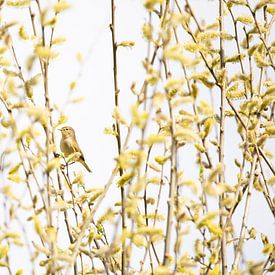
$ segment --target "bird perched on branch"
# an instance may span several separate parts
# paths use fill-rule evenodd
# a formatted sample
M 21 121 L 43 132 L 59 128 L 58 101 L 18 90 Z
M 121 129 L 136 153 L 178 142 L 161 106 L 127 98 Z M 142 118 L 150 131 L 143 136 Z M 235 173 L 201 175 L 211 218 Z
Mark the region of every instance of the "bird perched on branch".
M 62 136 L 62 138 L 60 142 L 60 148 L 63 153 L 64 153 L 65 157 L 67 157 L 75 153 L 79 153 L 79 155 L 76 159 L 76 161 L 80 162 L 87 170 L 88 172 L 92 172 L 91 170 L 85 161 L 84 156 L 78 144 L 76 137 L 75 132 L 73 128 L 69 126 L 66 126 L 60 129 Z

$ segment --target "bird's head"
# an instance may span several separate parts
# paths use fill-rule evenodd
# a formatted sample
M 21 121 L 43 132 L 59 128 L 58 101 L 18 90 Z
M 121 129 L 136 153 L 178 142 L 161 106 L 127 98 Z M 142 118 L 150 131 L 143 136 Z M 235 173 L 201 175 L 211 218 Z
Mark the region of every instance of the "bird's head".
M 59 129 L 61 131 L 62 137 L 66 138 L 69 137 L 74 137 L 75 135 L 74 129 L 73 128 L 69 126 L 64 126 L 66 127 L 61 127 L 63 128 Z

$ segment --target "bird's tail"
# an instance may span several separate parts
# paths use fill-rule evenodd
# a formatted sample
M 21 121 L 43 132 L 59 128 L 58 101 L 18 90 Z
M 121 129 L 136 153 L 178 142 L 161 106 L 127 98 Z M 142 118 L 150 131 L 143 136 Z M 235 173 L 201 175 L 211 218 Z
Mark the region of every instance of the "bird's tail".
M 84 160 L 80 159 L 79 162 L 85 167 L 87 171 L 91 173 L 92 172 L 88 165 L 87 164 Z

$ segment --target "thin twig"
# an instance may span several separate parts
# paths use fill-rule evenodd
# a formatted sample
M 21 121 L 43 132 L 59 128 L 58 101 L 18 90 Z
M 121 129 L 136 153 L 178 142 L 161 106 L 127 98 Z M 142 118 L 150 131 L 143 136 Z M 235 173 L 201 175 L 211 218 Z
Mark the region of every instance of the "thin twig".
M 224 40 L 222 36 L 220 36 L 220 67 L 222 74 L 222 78 L 220 88 L 220 123 L 219 146 L 219 162 L 221 166 L 221 172 L 219 175 L 219 180 L 218 184 L 220 185 L 224 184 L 225 180 L 225 175 L 224 152 L 224 142 L 225 120 L 225 113 L 226 91 L 226 80 L 225 63 L 224 44 Z M 220 251 L 222 267 L 222 275 L 228 275 L 227 256 L 226 232 L 225 229 L 225 218 L 223 214 L 220 214 L 220 226 L 222 229 L 221 247 Z M 219 0 L 219 27 L 220 33 L 224 33 L 224 4 L 223 0 Z M 222 210 L 223 208 L 223 201 L 226 195 L 222 194 L 219 198 L 219 209 Z
M 116 11 L 115 0 L 111 0 L 111 21 L 110 28 L 112 36 L 112 40 L 113 62 L 113 73 L 114 89 L 114 93 L 115 107 L 118 108 L 119 106 L 119 92 L 117 73 L 118 70 L 117 65 L 117 53 L 116 30 Z M 121 200 L 121 205 L 122 227 L 122 235 L 126 228 L 125 213 L 125 197 L 124 186 L 120 186 Z M 121 153 L 121 138 L 120 125 L 118 121 L 116 119 L 115 123 L 117 135 L 116 136 L 118 155 Z M 122 240 L 122 248 L 121 265 L 121 269 L 122 275 L 125 275 L 126 261 L 125 242 L 126 241 Z M 119 172 L 120 176 L 123 176 L 123 172 L 122 168 L 119 168 Z
M 251 199 L 251 195 L 253 183 L 254 182 L 256 165 L 257 161 L 257 155 L 258 154 L 254 153 L 253 158 L 253 160 L 251 164 L 250 174 L 249 178 L 247 194 L 242 221 L 238 245 L 237 246 L 233 264 L 232 267 L 232 271 L 237 270 L 239 263 L 243 245 L 245 237 L 245 233 L 247 228 L 247 224 L 249 211 Z

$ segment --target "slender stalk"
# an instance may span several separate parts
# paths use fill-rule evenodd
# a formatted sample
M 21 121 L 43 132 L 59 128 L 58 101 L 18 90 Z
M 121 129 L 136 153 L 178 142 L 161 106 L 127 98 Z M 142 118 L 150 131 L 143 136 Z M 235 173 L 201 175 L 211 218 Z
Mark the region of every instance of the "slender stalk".
M 169 109 L 170 117 L 172 122 L 171 131 L 171 158 L 170 179 L 170 183 L 168 205 L 168 213 L 167 217 L 166 234 L 165 245 L 164 254 L 163 265 L 167 265 L 170 253 L 173 222 L 174 203 L 174 199 L 176 188 L 176 159 L 177 153 L 175 137 L 174 135 L 175 131 L 175 121 L 173 117 L 173 113 L 170 101 L 169 104 Z
M 170 174 L 169 195 L 167 203 L 168 205 L 167 217 L 166 230 L 166 237 L 164 247 L 163 265 L 169 265 L 169 260 L 171 248 L 172 236 L 173 223 L 174 209 L 174 203 L 176 191 L 177 177 L 177 149 L 175 135 L 176 124 L 173 112 L 171 101 L 168 99 L 169 114 L 171 122 L 170 130 L 171 138 L 171 155 L 170 160 L 171 164 L 170 169 Z M 166 79 L 168 79 L 170 72 L 168 71 L 168 67 L 166 63 L 165 59 L 163 59 L 163 63 L 165 72 Z M 166 4 L 163 17 L 168 13 L 170 1 L 166 1 Z
M 248 188 L 246 200 L 244 211 L 240 233 L 238 245 L 237 246 L 233 264 L 232 267 L 232 271 L 236 270 L 238 267 L 242 251 L 243 244 L 245 239 L 245 234 L 247 226 L 249 208 L 250 208 L 251 197 L 251 193 L 254 180 L 255 176 L 255 172 L 257 160 L 257 155 L 258 154 L 254 153 L 253 160 L 251 165 L 249 181 L 248 186 Z
M 116 16 L 115 18 L 116 13 L 115 12 L 116 8 L 115 4 L 115 0 L 111 0 L 111 23 L 110 27 L 112 36 L 112 40 L 113 60 L 113 73 L 114 89 L 114 93 L 115 107 L 119 107 L 119 89 L 118 85 L 117 68 L 117 51 L 116 34 L 115 30 L 116 26 Z M 121 197 L 121 205 L 122 227 L 122 235 L 126 227 L 125 216 L 125 195 L 124 188 L 122 185 L 120 189 Z M 121 270 L 122 274 L 122 275 L 125 274 L 126 260 L 125 246 L 125 242 L 123 239 L 122 244 Z M 118 121 L 116 121 L 115 124 L 117 134 L 116 137 L 117 142 L 118 154 L 122 153 L 121 152 L 121 140 L 120 125 Z M 123 171 L 120 167 L 119 171 L 120 177 L 121 175 L 122 177 Z
M 225 113 L 226 91 L 226 86 L 225 65 L 224 44 L 224 40 L 222 34 L 220 37 L 220 68 L 222 72 L 222 78 L 220 88 L 221 95 L 220 106 L 220 123 L 219 146 L 219 162 L 222 168 L 222 170 L 219 176 L 219 186 L 225 182 L 225 178 L 224 149 L 224 141 L 225 119 Z M 222 267 L 222 275 L 228 275 L 227 256 L 226 233 L 224 229 L 225 225 L 225 218 L 222 213 L 220 216 L 220 226 L 222 229 L 221 249 L 220 252 Z M 219 23 L 220 33 L 224 33 L 224 4 L 223 0 L 219 0 Z M 223 207 L 223 203 L 224 195 L 219 196 L 219 207 L 222 211 Z
M 267 43 L 259 24 L 258 20 L 256 18 L 256 12 L 252 10 L 251 6 L 250 5 L 248 0 L 247 1 L 247 6 L 250 11 L 251 14 L 254 20 L 254 22 L 256 26 L 260 36 L 260 40 L 262 41 L 266 51 L 271 63 L 270 67 L 274 70 L 275 70 L 275 65 L 273 59 L 273 57 L 270 51 L 270 47 L 268 47 Z M 274 20 L 274 16 L 273 14 L 272 20 Z
M 238 53 L 239 57 L 239 63 L 241 68 L 242 74 L 246 74 L 245 73 L 244 65 L 241 57 L 241 49 L 238 36 L 237 21 L 236 21 L 233 13 L 231 9 L 232 8 L 229 8 L 229 12 L 231 16 L 233 22 L 235 35 L 235 40 Z M 245 96 L 247 99 L 247 85 L 245 82 L 244 86 L 245 92 Z M 226 4 L 225 0 L 223 0 L 225 3 Z
M 263 179 L 259 178 L 261 185 L 262 183 L 263 188 L 262 192 L 273 215 L 275 218 L 275 207 L 273 206 L 273 202 L 271 197 L 270 194 L 267 183 L 266 178 L 264 174 L 263 166 L 261 160 L 258 146 L 256 144 L 256 150 L 259 162 L 259 164 L 261 171 L 262 178 Z
M 272 172 L 275 177 L 275 170 L 270 162 L 267 158 L 264 152 L 261 148 L 259 148 L 259 152 L 260 154 L 263 158 L 265 162 L 269 168 Z
M 44 127 L 46 138 L 45 147 L 46 145 L 46 161 L 48 164 L 50 157 L 50 145 L 54 143 L 53 130 L 52 132 L 53 127 L 51 113 L 51 106 L 49 94 L 49 88 L 48 69 L 48 65 L 49 65 L 47 61 L 40 58 L 39 57 L 40 61 L 41 71 L 43 78 L 44 89 L 44 93 L 45 107 L 49 114 L 48 123 Z M 40 17 L 40 24 L 42 36 L 42 45 L 46 47 L 46 40 L 45 27 L 42 22 L 43 14 L 39 0 L 36 0 L 37 5 Z M 55 243 L 51 243 L 52 257 L 52 261 L 53 263 L 50 271 L 52 275 L 57 266 L 56 259 L 56 254 L 57 252 Z M 48 202 L 48 207 L 50 208 L 52 203 L 50 193 L 50 172 L 46 171 L 47 192 Z M 53 219 L 51 211 L 47 211 L 48 219 L 49 226 L 53 226 Z

